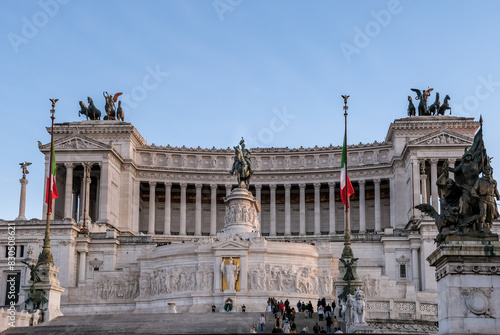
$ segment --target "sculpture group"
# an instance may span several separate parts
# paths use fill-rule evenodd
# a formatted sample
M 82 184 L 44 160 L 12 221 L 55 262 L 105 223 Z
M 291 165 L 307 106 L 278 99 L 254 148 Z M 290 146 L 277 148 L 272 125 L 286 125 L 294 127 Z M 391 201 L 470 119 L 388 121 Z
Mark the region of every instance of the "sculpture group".
M 435 240 L 438 244 L 444 241 L 447 235 L 463 235 L 483 238 L 492 234 L 490 230 L 493 220 L 498 218 L 499 214 L 495 198 L 500 200 L 500 195 L 497 188 L 497 183 L 492 177 L 493 169 L 490 164 L 491 158 L 487 157 L 482 135 L 482 119 L 481 126 L 475 136 L 474 141 L 470 149 L 466 149 L 459 165 L 453 168 L 443 164 L 441 174 L 435 183 L 441 191 L 440 208 L 440 213 L 429 204 L 416 205 L 416 208 L 434 218 L 439 233 Z M 454 179 L 450 178 L 449 171 L 454 173 Z
M 120 92 L 112 95 L 105 91 L 103 94 L 106 102 L 105 107 L 106 116 L 103 117 L 103 120 L 119 120 L 124 121 L 124 114 L 123 110 L 121 106 L 121 101 L 118 101 L 118 97 L 124 93 Z M 83 101 L 79 101 L 80 111 L 78 112 L 79 116 L 84 115 L 86 116 L 87 120 L 101 120 L 101 111 L 95 106 L 92 98 L 88 97 L 87 99 L 89 107 L 87 107 Z M 117 102 L 119 107 L 114 106 Z
M 418 109 L 418 116 L 444 115 L 447 110 L 450 110 L 450 116 L 451 114 L 451 108 L 449 105 L 449 101 L 451 98 L 447 94 L 444 99 L 443 104 L 441 104 L 440 100 L 440 96 L 439 92 L 436 92 L 436 97 L 434 103 L 427 107 L 427 101 L 430 96 L 430 94 L 433 90 L 433 87 L 426 90 L 414 89 L 410 89 L 415 92 L 417 95 L 414 100 L 420 100 L 417 109 L 414 105 L 411 96 L 408 96 L 408 116 L 415 116 Z

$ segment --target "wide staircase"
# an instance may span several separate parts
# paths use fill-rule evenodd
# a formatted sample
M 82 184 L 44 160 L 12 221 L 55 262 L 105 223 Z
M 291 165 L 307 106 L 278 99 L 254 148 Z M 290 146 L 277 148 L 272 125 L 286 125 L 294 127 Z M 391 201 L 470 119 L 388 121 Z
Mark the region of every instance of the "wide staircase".
M 250 333 L 251 326 L 255 326 L 257 332 L 260 332 L 258 321 L 261 313 L 210 313 L 190 314 L 186 313 L 170 314 L 151 313 L 147 314 L 107 314 L 84 316 L 63 316 L 49 322 L 32 327 L 16 327 L 7 329 L 2 335 L 41 334 L 45 335 L 60 334 L 75 335 L 94 334 L 98 335 L 111 334 L 177 334 L 181 333 L 188 334 L 211 334 Z M 313 319 L 307 318 L 301 312 L 295 319 L 298 334 L 307 325 L 309 334 L 313 332 L 313 326 L 318 320 L 317 314 L 313 314 Z M 266 313 L 266 320 L 265 333 L 272 333 L 275 318 L 272 313 Z M 326 329 L 326 321 L 318 323 Z

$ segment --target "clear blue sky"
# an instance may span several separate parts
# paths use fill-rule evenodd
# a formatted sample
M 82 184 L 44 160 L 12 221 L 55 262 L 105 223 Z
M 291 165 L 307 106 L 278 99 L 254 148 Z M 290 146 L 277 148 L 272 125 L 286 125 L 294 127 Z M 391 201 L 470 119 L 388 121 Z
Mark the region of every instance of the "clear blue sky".
M 287 147 L 341 145 L 343 135 L 342 94 L 349 94 L 349 144 L 383 141 L 390 123 L 395 119 L 406 116 L 407 95 L 416 96 L 410 89 L 432 87 L 442 95 L 450 95 L 453 115 L 476 117 L 483 114 L 485 144 L 496 168 L 496 180 L 500 175 L 500 150 L 496 146 L 500 99 L 500 34 L 500 1 L 395 1 L 227 0 L 151 1 L 3 0 L 0 15 L 0 107 L 3 124 L 1 136 L 4 151 L 1 168 L 0 218 L 13 219 L 18 216 L 21 171 L 18 164 L 24 161 L 34 162 L 30 167 L 26 214 L 27 218 L 42 217 L 44 158 L 38 149 L 37 140 L 47 144 L 51 139 L 44 128 L 50 125 L 50 98 L 57 98 L 56 122 L 78 121 L 78 102 L 92 96 L 98 108 L 104 110 L 103 91 L 124 93 L 126 121 L 133 123 L 149 144 L 217 148 L 233 146 L 243 135 L 251 147 Z M 281 124 L 274 121 L 277 115 L 288 115 Z

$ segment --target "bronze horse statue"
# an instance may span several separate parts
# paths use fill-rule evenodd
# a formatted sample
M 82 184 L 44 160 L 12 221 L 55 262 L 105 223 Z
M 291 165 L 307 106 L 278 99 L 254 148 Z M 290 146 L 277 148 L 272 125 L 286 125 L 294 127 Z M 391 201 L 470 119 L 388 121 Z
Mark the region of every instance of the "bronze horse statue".
M 121 106 L 121 101 L 118 101 L 118 107 L 116 111 L 116 119 L 119 120 L 124 121 L 124 114 L 123 110 Z
M 436 115 L 436 111 L 437 113 L 440 107 L 440 102 L 439 98 L 440 98 L 439 92 L 436 92 L 436 98 L 434 103 L 430 105 L 428 110 L 430 115 Z
M 246 189 L 249 189 L 250 180 L 252 175 L 247 164 L 245 164 L 243 154 L 239 146 L 234 146 L 235 152 L 235 160 L 233 164 L 233 168 L 230 172 L 231 175 L 236 174 L 238 182 L 238 187 L 241 188 L 242 186 L 242 182 L 245 182 Z
M 440 107 L 437 112 L 438 115 L 444 115 L 447 109 L 448 110 L 449 108 L 450 112 L 450 116 L 451 114 L 451 108 L 449 105 L 449 100 L 452 99 L 448 96 L 450 95 L 446 95 L 443 103 Z
M 92 99 L 89 96 L 88 99 L 89 107 L 87 108 L 83 101 L 79 101 L 80 108 L 79 115 L 80 117 L 82 114 L 86 116 L 87 120 L 100 120 L 101 116 L 101 112 L 95 106 Z
M 416 109 L 412 101 L 412 100 L 411 96 L 408 96 L 408 100 L 409 102 L 407 112 L 408 110 L 408 116 L 415 116 L 416 114 Z

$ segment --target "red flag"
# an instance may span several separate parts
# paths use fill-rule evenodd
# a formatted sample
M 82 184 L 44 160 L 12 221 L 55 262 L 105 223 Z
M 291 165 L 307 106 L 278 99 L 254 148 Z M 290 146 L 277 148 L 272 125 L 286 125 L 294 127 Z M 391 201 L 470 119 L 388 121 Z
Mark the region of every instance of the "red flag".
M 53 140 L 52 139 L 51 146 L 51 155 L 52 157 L 51 166 L 47 180 L 46 201 L 48 205 L 48 213 L 52 213 L 52 200 L 58 198 L 58 193 L 56 185 L 56 171 L 57 171 L 55 155 L 54 146 Z
M 344 136 L 344 140 L 343 147 L 341 163 L 341 178 L 340 187 L 342 203 L 347 206 L 348 209 L 349 207 L 348 199 L 353 193 L 354 195 L 354 190 L 350 180 L 347 174 L 347 155 L 346 140 L 346 136 Z M 347 200 L 346 197 L 346 186 L 347 188 Z

